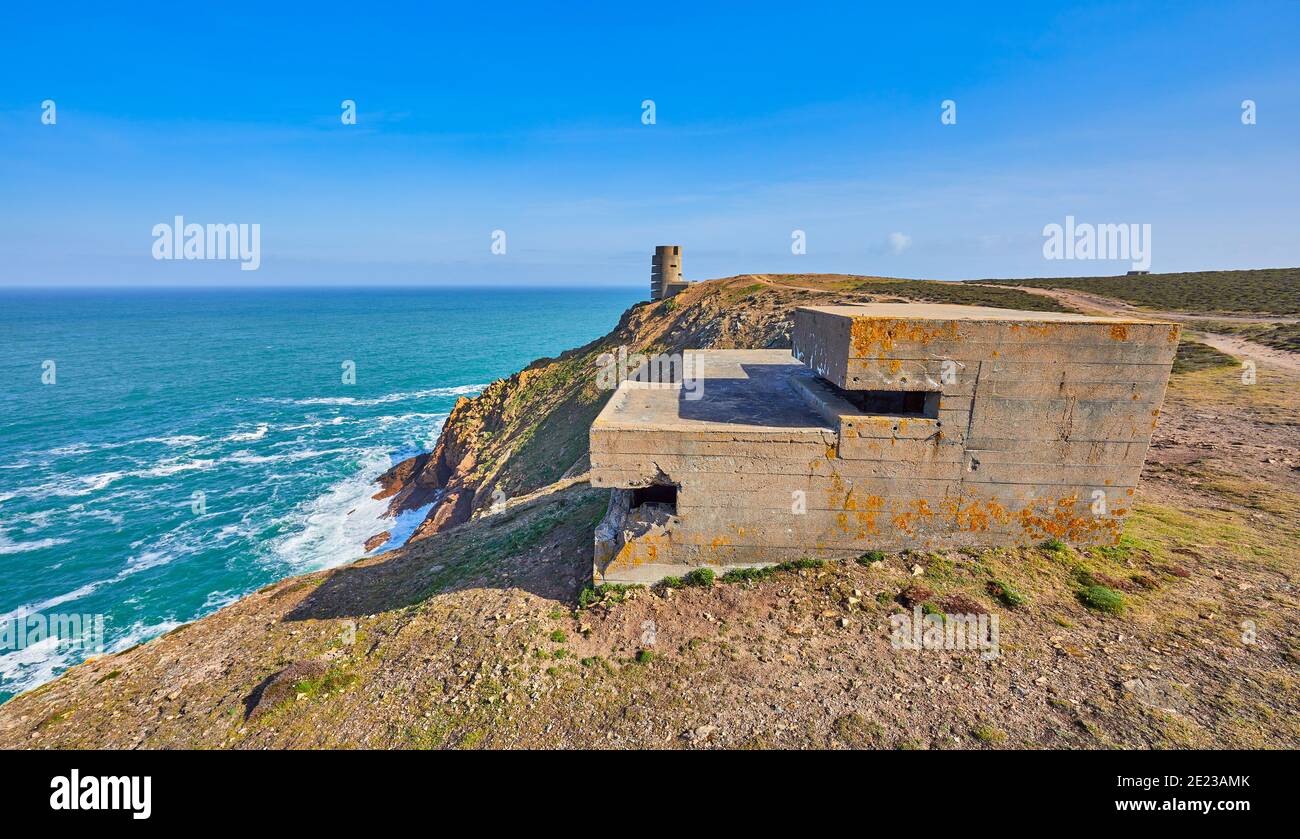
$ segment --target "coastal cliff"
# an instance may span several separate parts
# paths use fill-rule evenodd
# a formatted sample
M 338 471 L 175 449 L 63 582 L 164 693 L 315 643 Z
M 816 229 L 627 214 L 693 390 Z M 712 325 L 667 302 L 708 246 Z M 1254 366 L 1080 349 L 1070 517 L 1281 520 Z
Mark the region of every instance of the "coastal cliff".
M 596 356 L 624 345 L 631 352 L 676 352 L 687 348 L 788 347 L 791 311 L 796 305 L 872 300 L 918 300 L 1043 309 L 1061 306 L 1054 298 L 1012 288 L 845 276 L 746 276 L 696 283 L 673 299 L 633 306 L 606 337 L 516 373 L 455 406 L 433 451 L 404 461 L 384 475 L 377 490 L 393 512 L 430 508 L 406 546 L 348 564 L 272 583 L 219 611 L 129 650 L 93 658 L 0 707 L 0 748 L 318 748 L 633 747 L 1018 748 L 1288 747 L 1300 738 L 1295 668 L 1300 652 L 1294 585 L 1300 574 L 1300 473 L 1294 459 L 1295 428 L 1300 424 L 1300 376 L 1261 363 L 1258 383 L 1243 389 L 1235 360 L 1195 343 L 1176 368 L 1133 512 L 1119 546 L 1081 550 L 1058 543 L 1026 548 L 865 556 L 860 562 L 811 563 L 684 588 L 590 589 L 592 534 L 610 496 L 584 483 L 588 426 L 609 395 L 596 386 Z M 891 639 L 891 620 L 921 611 L 993 614 L 1001 620 L 1001 653 L 901 650 Z M 1241 643 L 1242 620 L 1252 620 L 1258 643 Z M 1102 610 L 1088 597 L 1099 588 L 1111 592 Z

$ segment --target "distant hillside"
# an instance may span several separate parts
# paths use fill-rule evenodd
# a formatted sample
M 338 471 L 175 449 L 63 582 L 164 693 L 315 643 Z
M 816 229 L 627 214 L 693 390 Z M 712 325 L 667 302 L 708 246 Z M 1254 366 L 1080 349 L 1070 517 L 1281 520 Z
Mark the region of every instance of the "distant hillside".
M 1272 269 L 1062 278 L 1038 278 L 1017 280 L 991 279 L 967 281 L 971 283 L 995 283 L 1002 286 L 1029 286 L 1043 288 L 1064 288 L 1093 293 L 1147 307 L 1193 312 L 1258 313 L 1277 315 L 1300 315 L 1300 268 Z

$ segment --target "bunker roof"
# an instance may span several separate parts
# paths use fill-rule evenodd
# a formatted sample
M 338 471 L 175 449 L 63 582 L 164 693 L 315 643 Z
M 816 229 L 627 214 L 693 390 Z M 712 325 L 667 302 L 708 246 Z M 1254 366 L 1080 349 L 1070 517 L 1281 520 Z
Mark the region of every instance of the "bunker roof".
M 1069 323 L 1166 323 L 1159 320 L 1125 316 L 1121 317 L 1101 316 L 1061 312 L 1019 310 L 951 304 L 921 303 L 867 303 L 838 305 L 798 307 L 800 310 L 846 317 L 900 318 L 917 320 L 1006 321 L 1064 322 Z
M 820 434 L 834 429 L 793 385 L 797 380 L 815 380 L 817 375 L 786 350 L 712 350 L 687 352 L 695 369 L 687 370 L 696 380 L 683 384 L 663 385 L 624 381 L 593 423 L 593 431 L 635 431 L 725 432 L 730 435 L 765 432 Z M 693 390 L 704 397 L 696 400 L 689 399 Z M 853 411 L 845 402 L 844 411 Z

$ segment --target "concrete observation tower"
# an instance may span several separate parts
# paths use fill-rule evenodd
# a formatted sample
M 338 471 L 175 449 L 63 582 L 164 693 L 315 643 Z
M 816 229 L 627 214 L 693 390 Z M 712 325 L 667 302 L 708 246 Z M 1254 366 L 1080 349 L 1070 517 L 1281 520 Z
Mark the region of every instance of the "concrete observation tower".
M 682 249 L 680 245 L 662 245 L 656 247 L 652 259 L 651 282 L 651 300 L 656 301 L 673 296 L 686 288 L 690 284 L 682 279 Z

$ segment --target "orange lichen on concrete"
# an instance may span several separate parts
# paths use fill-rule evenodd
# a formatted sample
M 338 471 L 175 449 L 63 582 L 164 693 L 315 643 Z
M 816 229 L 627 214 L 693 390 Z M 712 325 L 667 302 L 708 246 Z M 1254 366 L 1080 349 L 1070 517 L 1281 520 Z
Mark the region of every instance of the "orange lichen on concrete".
M 852 322 L 850 339 L 856 357 L 863 358 L 879 357 L 879 353 L 888 353 L 895 349 L 899 341 L 924 345 L 943 338 L 954 340 L 958 339 L 958 327 L 956 321 L 947 321 L 931 327 L 924 323 L 900 318 L 870 317 L 855 317 Z
M 899 512 L 893 516 L 892 521 L 896 528 L 910 536 L 914 536 L 916 531 L 916 524 L 923 519 L 932 519 L 934 514 L 925 498 L 913 500 L 910 505 L 912 509 Z
M 1121 324 L 1115 324 L 1110 327 L 1109 334 L 1112 339 L 1118 341 L 1128 341 L 1129 331 L 1127 325 Z
M 1051 501 L 1044 499 L 1025 507 L 1019 514 L 1020 525 L 1026 536 L 1032 540 L 1053 538 L 1068 541 L 1098 541 L 1102 536 L 1113 542 L 1118 539 L 1121 511 L 1114 511 L 1109 515 L 1077 514 L 1078 496 L 1072 495 Z
M 1038 337 L 1049 337 L 1057 331 L 1057 325 L 1050 323 L 1027 324 L 1011 323 L 1009 329 L 1013 334 L 1023 330 Z M 993 355 L 997 355 L 996 351 Z
M 962 497 L 943 502 L 946 512 L 951 516 L 956 529 L 969 532 L 983 532 L 989 530 L 993 523 L 1006 524 L 1011 520 L 1012 516 L 1000 503 L 992 499 L 982 501 L 973 498 L 968 504 Z

